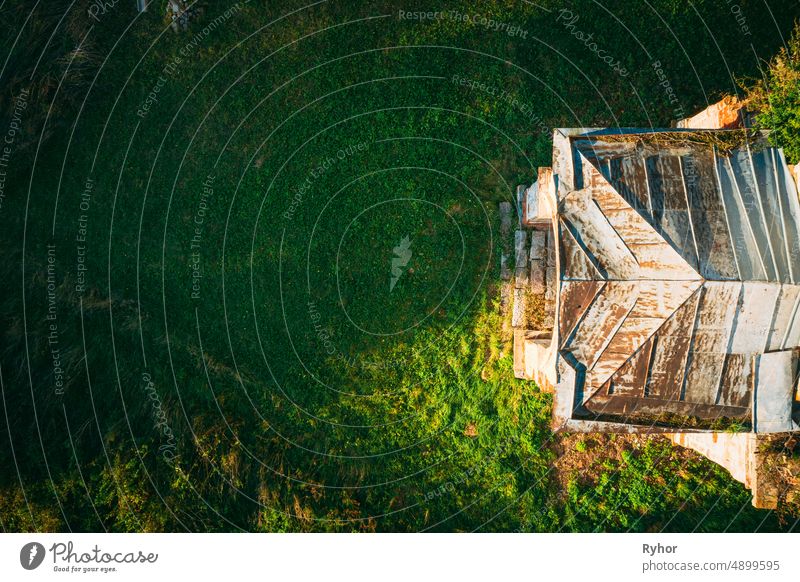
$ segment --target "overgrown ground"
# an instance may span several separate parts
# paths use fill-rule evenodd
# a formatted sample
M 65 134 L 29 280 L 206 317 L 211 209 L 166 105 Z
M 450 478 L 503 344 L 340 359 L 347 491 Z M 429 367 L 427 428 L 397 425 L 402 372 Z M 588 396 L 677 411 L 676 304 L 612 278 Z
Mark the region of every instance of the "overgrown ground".
M 185 34 L 166 30 L 157 9 L 133 21 L 132 7 L 121 5 L 92 21 L 81 3 L 47 50 L 71 48 L 86 35 L 82 51 L 36 61 L 20 48 L 42 42 L 59 20 L 38 7 L 15 43 L 30 6 L 5 9 L 5 113 L 33 70 L 35 84 L 11 158 L 0 215 L 3 256 L 0 448 L 0 524 L 5 530 L 408 531 L 770 530 L 792 528 L 793 521 L 750 508 L 749 494 L 718 467 L 658 440 L 555 437 L 549 429 L 550 399 L 531 384 L 514 380 L 494 291 L 499 275 L 497 205 L 550 160 L 552 126 L 664 126 L 737 88 L 737 78 L 757 74 L 760 59 L 774 54 L 800 12 L 794 1 L 740 2 L 752 34 L 746 35 L 722 3 L 661 0 L 615 7 L 584 3 L 566 7 L 580 19 L 572 22 L 555 2 L 407 3 L 237 4 L 207 3 L 205 13 Z M 566 28 L 565 21 L 594 38 L 628 72 L 623 77 Z M 520 27 L 514 36 L 464 20 L 456 15 L 482 16 Z M 398 10 L 449 10 L 446 17 L 422 21 L 401 18 Z M 410 257 L 394 250 L 409 236 Z M 69 62 L 86 67 L 77 81 Z M 583 457 L 558 457 L 574 446 Z

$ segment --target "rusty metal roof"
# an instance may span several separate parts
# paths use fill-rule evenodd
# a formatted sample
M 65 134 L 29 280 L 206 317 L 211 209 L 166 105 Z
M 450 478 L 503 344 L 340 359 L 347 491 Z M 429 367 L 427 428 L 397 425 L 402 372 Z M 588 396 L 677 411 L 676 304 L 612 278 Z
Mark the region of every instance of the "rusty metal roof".
M 736 141 L 737 133 L 687 130 L 614 131 L 572 129 L 555 131 L 554 148 L 560 281 L 558 297 L 556 418 L 615 421 L 625 423 L 652 422 L 685 424 L 688 419 L 714 420 L 724 418 L 757 425 L 760 406 L 762 430 L 791 430 L 792 386 L 775 386 L 775 376 L 792 385 L 800 334 L 800 208 L 796 189 L 780 150 Z M 762 358 L 768 352 L 785 352 L 788 358 Z M 788 375 L 773 372 L 776 365 L 791 367 Z M 759 374 L 773 379 L 769 386 L 759 382 Z

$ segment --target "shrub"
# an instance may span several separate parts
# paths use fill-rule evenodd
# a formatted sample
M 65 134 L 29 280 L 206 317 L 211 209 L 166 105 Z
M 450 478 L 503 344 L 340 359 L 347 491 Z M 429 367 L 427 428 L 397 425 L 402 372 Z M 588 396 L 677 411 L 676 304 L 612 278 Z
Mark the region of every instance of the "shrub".
M 800 162 L 800 23 L 797 23 L 788 44 L 771 61 L 763 79 L 747 89 L 747 100 L 749 108 L 756 113 L 756 124 L 758 128 L 770 130 L 770 142 L 774 145 L 783 148 L 788 161 L 793 164 Z

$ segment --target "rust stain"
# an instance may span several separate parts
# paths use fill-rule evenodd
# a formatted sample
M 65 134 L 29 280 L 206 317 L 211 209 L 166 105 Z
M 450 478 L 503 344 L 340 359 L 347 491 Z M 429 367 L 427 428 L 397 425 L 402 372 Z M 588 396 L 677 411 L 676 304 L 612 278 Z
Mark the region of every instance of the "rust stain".
M 794 185 L 785 183 L 781 157 L 770 150 L 764 154 L 740 148 L 723 163 L 706 135 L 663 133 L 603 136 L 601 131 L 569 129 L 555 132 L 553 178 L 557 184 L 560 279 L 557 328 L 559 333 L 557 370 L 568 357 L 572 374 L 563 374 L 556 392 L 566 391 L 561 401 L 568 401 L 582 389 L 582 403 L 590 413 L 630 416 L 669 413 L 707 419 L 723 417 L 750 419 L 754 388 L 753 356 L 768 350 L 800 348 L 800 286 L 791 283 L 800 279 L 800 258 L 785 252 L 800 241 L 800 207 Z

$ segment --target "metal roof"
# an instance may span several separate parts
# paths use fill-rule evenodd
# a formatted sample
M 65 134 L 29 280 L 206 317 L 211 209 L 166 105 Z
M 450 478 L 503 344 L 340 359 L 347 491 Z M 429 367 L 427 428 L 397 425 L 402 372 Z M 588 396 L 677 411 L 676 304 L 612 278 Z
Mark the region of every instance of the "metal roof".
M 682 130 L 600 130 L 568 129 L 555 131 L 553 168 L 557 206 L 555 217 L 559 246 L 558 314 L 555 332 L 557 355 L 556 417 L 561 419 L 612 420 L 629 423 L 652 422 L 685 424 L 689 418 L 710 421 L 724 417 L 752 424 L 755 431 L 792 430 L 791 414 L 796 362 L 795 350 L 800 344 L 800 206 L 796 189 L 780 150 L 740 140 L 742 132 Z

